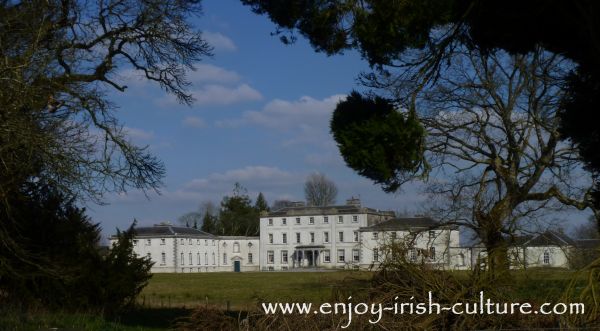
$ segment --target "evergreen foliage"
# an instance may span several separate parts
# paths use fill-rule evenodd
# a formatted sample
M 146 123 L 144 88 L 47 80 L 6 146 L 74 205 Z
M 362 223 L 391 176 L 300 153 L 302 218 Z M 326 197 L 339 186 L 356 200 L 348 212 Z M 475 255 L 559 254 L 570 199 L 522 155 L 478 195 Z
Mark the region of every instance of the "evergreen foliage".
M 343 101 L 338 104 L 331 121 L 331 130 L 346 164 L 361 175 L 370 179 L 381 185 L 386 192 L 395 192 L 403 182 L 406 173 L 411 176 L 420 171 L 425 172 L 426 164 L 424 160 L 424 147 L 425 131 L 413 113 L 404 114 L 396 110 L 391 100 L 376 96 L 363 96 L 355 90 Z

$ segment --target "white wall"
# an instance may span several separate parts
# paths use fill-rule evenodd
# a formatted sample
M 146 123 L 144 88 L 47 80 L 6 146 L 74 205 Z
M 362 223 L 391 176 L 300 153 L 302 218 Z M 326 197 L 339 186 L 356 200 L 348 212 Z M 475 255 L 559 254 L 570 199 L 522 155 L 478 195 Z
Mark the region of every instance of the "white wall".
M 459 244 L 459 231 L 449 229 L 424 230 L 413 236 L 409 231 L 366 231 L 362 232 L 361 241 L 362 253 L 360 265 L 362 269 L 370 269 L 377 268 L 381 262 L 385 260 L 390 253 L 388 248 L 393 242 L 406 250 L 406 260 L 417 263 L 424 263 L 434 265 L 440 268 L 451 268 L 460 261 L 462 263 L 461 254 L 466 257 L 466 253 L 458 249 Z M 461 264 L 461 268 L 466 268 L 468 264 L 466 259 L 465 263 Z
M 317 252 L 316 265 L 321 268 L 351 268 L 353 264 L 353 249 L 360 249 L 360 236 L 358 229 L 367 225 L 367 213 L 361 213 L 357 214 L 345 214 L 315 215 L 305 216 L 301 215 L 280 217 L 260 217 L 260 240 L 261 246 L 260 250 L 261 270 L 283 270 L 295 267 L 308 265 L 308 254 L 299 261 L 294 260 L 296 247 L 305 245 L 324 246 L 324 248 L 314 248 Z M 338 257 L 338 250 L 344 250 L 344 261 L 340 261 Z M 287 252 L 287 264 L 282 260 L 282 252 Z M 268 252 L 273 252 L 273 262 L 269 261 Z M 300 242 L 297 242 L 297 233 L 300 233 Z M 343 240 L 340 240 L 339 232 L 343 233 Z M 329 262 L 324 258 L 329 252 Z M 312 232 L 315 240 L 310 240 Z M 286 243 L 282 235 L 286 234 Z M 295 219 L 300 218 L 299 225 Z M 342 223 L 338 222 L 341 215 Z M 328 235 L 328 242 L 326 238 L 326 231 Z M 327 223 L 325 217 L 329 218 Z M 270 239 L 272 234 L 272 244 Z

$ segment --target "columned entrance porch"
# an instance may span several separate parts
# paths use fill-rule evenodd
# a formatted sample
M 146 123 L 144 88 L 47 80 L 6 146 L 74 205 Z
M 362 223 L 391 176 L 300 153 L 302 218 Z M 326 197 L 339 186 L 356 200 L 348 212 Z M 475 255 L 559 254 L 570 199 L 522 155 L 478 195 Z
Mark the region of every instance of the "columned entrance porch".
M 292 255 L 293 263 L 293 268 L 317 268 L 320 264 L 320 260 L 321 252 L 324 247 L 323 245 L 303 245 L 299 246 L 296 246 L 294 251 Z

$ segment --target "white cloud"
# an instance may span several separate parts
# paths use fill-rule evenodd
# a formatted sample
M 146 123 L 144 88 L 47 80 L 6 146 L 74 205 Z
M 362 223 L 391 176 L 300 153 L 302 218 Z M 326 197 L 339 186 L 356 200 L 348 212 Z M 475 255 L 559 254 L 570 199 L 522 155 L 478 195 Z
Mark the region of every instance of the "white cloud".
M 129 137 L 134 140 L 143 140 L 145 141 L 150 140 L 154 138 L 154 133 L 150 131 L 146 131 L 142 129 L 129 127 L 123 127 L 123 132 Z
M 188 116 L 190 117 L 186 117 L 182 122 L 182 125 L 186 127 L 197 128 L 202 128 L 206 126 L 206 123 L 202 118 L 193 116 Z
M 218 32 L 203 31 L 202 35 L 203 39 L 218 52 L 221 51 L 236 51 L 237 47 L 233 41 L 228 37 Z
M 294 101 L 289 101 L 278 99 L 273 100 L 268 103 L 259 111 L 246 111 L 240 118 L 217 121 L 216 126 L 226 128 L 233 128 L 246 125 L 252 125 L 265 127 L 283 132 L 292 135 L 282 139 L 282 145 L 287 146 L 299 144 L 316 144 L 329 147 L 335 145 L 329 133 L 329 123 L 334 109 L 339 101 L 345 98 L 345 95 L 338 94 L 330 96 L 321 100 L 316 99 L 309 96 L 304 96 Z
M 294 183 L 301 182 L 303 177 L 280 169 L 276 167 L 262 166 L 247 166 L 243 168 L 229 170 L 223 173 L 213 173 L 204 178 L 199 178 L 191 180 L 184 186 L 184 190 L 195 191 L 220 191 L 225 192 L 230 191 L 234 183 L 239 181 L 243 186 L 255 188 L 259 186 L 266 187 L 283 186 L 290 185 Z
M 249 101 L 257 101 L 262 99 L 261 93 L 246 84 L 242 84 L 236 87 L 229 87 L 221 85 L 210 85 L 206 85 L 199 89 L 191 92 L 195 100 L 195 105 L 229 105 Z
M 258 91 L 246 84 L 243 84 L 233 87 L 215 84 L 206 84 L 190 91 L 189 92 L 194 99 L 193 105 L 198 106 L 214 105 L 219 106 L 223 106 L 252 101 L 257 101 L 263 98 L 262 94 Z M 170 108 L 179 105 L 174 95 L 166 95 L 156 100 L 157 105 Z
M 194 66 L 196 70 L 187 72 L 188 78 L 192 84 L 213 83 L 233 83 L 237 82 L 241 80 L 241 76 L 237 72 L 225 69 L 221 67 L 210 64 L 198 64 Z
M 309 96 L 304 96 L 295 101 L 289 101 L 276 99 L 267 103 L 261 111 L 249 111 L 244 113 L 241 123 L 253 124 L 281 130 L 288 130 L 293 128 L 312 127 L 317 126 L 322 127 L 324 122 L 327 127 L 331 115 L 338 102 L 346 96 L 344 95 L 332 95 L 332 96 L 319 100 L 313 98 Z

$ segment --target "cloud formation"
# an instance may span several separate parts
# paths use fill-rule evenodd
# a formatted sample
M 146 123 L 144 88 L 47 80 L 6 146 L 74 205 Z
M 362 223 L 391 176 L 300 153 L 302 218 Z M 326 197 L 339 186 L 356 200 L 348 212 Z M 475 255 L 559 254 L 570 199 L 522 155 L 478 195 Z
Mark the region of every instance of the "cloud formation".
M 213 47 L 216 52 L 222 51 L 227 52 L 236 51 L 237 47 L 233 41 L 228 37 L 218 32 L 204 31 L 202 34 L 202 38 L 211 46 Z
M 182 124 L 184 127 L 197 128 L 202 128 L 206 126 L 206 123 L 202 118 L 194 116 L 189 116 L 182 120 Z
M 262 166 L 247 166 L 243 168 L 234 169 L 221 173 L 213 173 L 203 178 L 194 179 L 185 184 L 183 189 L 187 191 L 230 191 L 234 183 L 238 182 L 247 187 L 256 188 L 262 188 L 287 186 L 302 181 L 303 177 L 297 174 L 282 170 L 276 167 Z
M 150 131 L 148 131 L 138 128 L 128 127 L 124 126 L 126 127 L 123 127 L 123 131 L 127 136 L 135 141 L 146 141 L 150 140 L 154 138 L 154 132 Z

